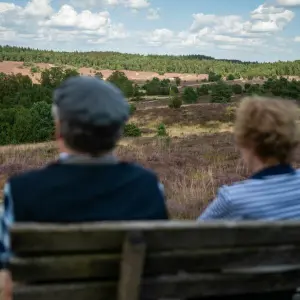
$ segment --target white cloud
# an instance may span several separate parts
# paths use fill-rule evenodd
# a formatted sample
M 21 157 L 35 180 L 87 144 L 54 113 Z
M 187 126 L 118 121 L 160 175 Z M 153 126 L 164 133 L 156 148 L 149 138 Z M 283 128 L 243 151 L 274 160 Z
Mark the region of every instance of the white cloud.
M 0 13 L 4 13 L 8 11 L 13 11 L 17 9 L 17 6 L 15 4 L 11 3 L 0 2 Z
M 293 7 L 300 6 L 300 0 L 277 0 L 277 3 L 280 5 L 289 7 Z
M 149 8 L 148 10 L 147 19 L 152 20 L 158 19 L 160 18 L 160 14 L 159 13 L 160 9 L 159 8 L 153 9 L 155 8 Z
M 97 13 L 93 13 L 89 10 L 85 10 L 79 13 L 70 5 L 63 5 L 57 13 L 53 15 L 46 21 L 39 24 L 54 27 L 69 27 L 88 30 L 102 30 L 106 26 L 110 25 L 110 14 L 106 11 Z
M 50 0 L 32 0 L 25 6 L 24 13 L 26 15 L 31 16 L 46 17 L 51 15 L 53 11 L 52 7 L 50 5 Z
M 171 30 L 164 28 L 161 29 L 155 29 L 154 31 L 147 34 L 143 37 L 143 40 L 147 42 L 149 44 L 155 46 L 160 46 L 168 43 L 172 41 L 175 35 L 174 34 Z
M 151 5 L 150 4 L 148 1 L 149 0 L 120 0 L 121 5 L 122 4 L 126 7 L 128 7 L 132 9 L 137 9 L 146 8 Z
M 279 7 L 275 7 L 264 4 L 261 5 L 251 13 L 251 17 L 254 21 L 250 30 L 256 32 L 270 32 L 279 31 L 283 29 L 294 17 L 295 13 L 289 10 Z
M 35 46 L 34 42 L 53 43 L 71 43 L 79 45 L 84 41 L 88 43 L 98 44 L 117 39 L 122 39 L 128 36 L 123 24 L 117 24 L 111 21 L 110 15 L 108 11 L 92 12 L 88 10 L 77 11 L 70 5 L 62 5 L 56 13 L 50 5 L 51 0 L 30 0 L 24 8 L 10 3 L 0 3 L 0 40 L 10 42 L 25 41 L 27 46 L 30 38 L 32 42 L 31 46 Z
M 70 4 L 75 7 L 78 8 L 94 7 L 101 8 L 109 6 L 117 6 L 117 5 L 126 7 L 131 9 L 138 10 L 144 8 L 146 8 L 150 6 L 150 4 L 148 0 L 70 0 Z
M 300 36 L 296 36 L 294 39 L 295 42 L 300 42 Z

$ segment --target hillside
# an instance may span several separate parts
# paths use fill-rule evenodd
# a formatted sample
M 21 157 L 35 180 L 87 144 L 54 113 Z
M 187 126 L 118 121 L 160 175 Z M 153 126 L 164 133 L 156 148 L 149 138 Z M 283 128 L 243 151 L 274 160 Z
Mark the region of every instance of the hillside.
M 76 67 L 92 68 L 96 70 L 125 70 L 155 72 L 162 75 L 166 73 L 208 74 L 210 72 L 221 74 L 223 77 L 233 73 L 237 78 L 242 77 L 254 77 L 263 76 L 267 77 L 277 75 L 285 75 L 300 76 L 300 60 L 283 62 L 267 63 L 243 62 L 232 60 L 217 60 L 210 57 L 199 55 L 179 56 L 157 55 L 145 55 L 111 52 L 60 52 L 5 46 L 0 46 L 0 61 L 13 61 L 17 62 L 54 64 L 59 66 L 70 65 Z

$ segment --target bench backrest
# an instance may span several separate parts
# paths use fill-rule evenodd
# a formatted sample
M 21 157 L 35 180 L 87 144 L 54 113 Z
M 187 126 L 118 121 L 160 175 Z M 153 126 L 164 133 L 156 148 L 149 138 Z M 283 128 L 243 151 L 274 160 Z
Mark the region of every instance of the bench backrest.
M 10 265 L 14 281 L 18 282 L 14 290 L 14 299 L 19 300 L 67 300 L 100 300 L 128 300 L 170 298 L 189 298 L 206 296 L 243 294 L 251 292 L 262 292 L 292 290 L 300 286 L 300 222 L 278 222 L 274 223 L 248 222 L 239 223 L 227 222 L 202 223 L 190 222 L 158 222 L 102 223 L 71 225 L 16 224 L 11 230 L 13 255 Z

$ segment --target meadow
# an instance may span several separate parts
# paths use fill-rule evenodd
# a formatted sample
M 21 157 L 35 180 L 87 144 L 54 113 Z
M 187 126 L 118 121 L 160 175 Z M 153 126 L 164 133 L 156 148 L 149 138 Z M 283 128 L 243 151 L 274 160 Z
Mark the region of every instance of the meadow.
M 168 206 L 172 217 L 178 219 L 195 219 L 212 199 L 221 185 L 248 178 L 249 173 L 243 164 L 234 145 L 233 128 L 236 107 L 243 97 L 254 95 L 277 97 L 300 101 L 299 61 L 267 64 L 220 60 L 199 56 L 174 57 L 162 56 L 145 56 L 116 53 L 59 53 L 12 47 L 0 47 L 0 191 L 10 176 L 30 169 L 41 167 L 57 158 L 58 154 L 53 141 L 53 125 L 51 113 L 52 95 L 53 91 L 62 81 L 71 76 L 78 75 L 96 76 L 111 82 L 120 88 L 128 99 L 132 115 L 116 151 L 121 160 L 134 161 L 154 170 L 165 187 Z M 296 156 L 296 164 L 300 166 L 300 151 Z
M 122 160 L 139 162 L 146 167 L 152 168 L 158 175 L 165 187 L 169 209 L 173 218 L 192 219 L 196 217 L 213 198 L 219 186 L 223 184 L 229 184 L 234 181 L 246 178 L 248 173 L 239 158 L 239 154 L 235 148 L 232 131 L 235 105 L 221 104 L 196 104 L 183 107 L 179 110 L 171 110 L 167 107 L 151 107 L 149 103 L 147 108 L 137 110 L 132 118 L 141 129 L 143 133 L 141 137 L 127 138 L 122 138 L 116 152 Z M 47 142 L 35 144 L 7 146 L 0 147 L 0 172 L 1 188 L 9 176 L 32 168 L 41 167 L 57 158 L 57 153 L 54 142 Z M 157 129 L 161 123 L 165 124 L 167 136 L 157 136 Z M 300 152 L 297 161 L 300 165 Z

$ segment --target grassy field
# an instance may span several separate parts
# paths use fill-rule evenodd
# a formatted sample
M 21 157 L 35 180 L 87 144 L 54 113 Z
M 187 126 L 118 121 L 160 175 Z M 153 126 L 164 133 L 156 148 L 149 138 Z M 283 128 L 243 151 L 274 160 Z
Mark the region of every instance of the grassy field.
M 138 109 L 132 119 L 142 130 L 144 136 L 137 138 L 123 138 L 116 152 L 125 161 L 136 161 L 147 167 L 154 169 L 165 186 L 167 195 L 169 209 L 174 218 L 189 219 L 197 217 L 202 210 L 213 198 L 218 187 L 223 184 L 227 184 L 245 178 L 249 175 L 239 158 L 239 154 L 235 148 L 232 133 L 232 124 L 234 117 L 234 106 L 218 104 L 200 104 L 183 107 L 178 110 L 172 110 L 166 107 L 147 107 L 147 109 Z M 45 143 L 32 145 L 6 146 L 0 148 L 0 190 L 5 181 L 10 175 L 29 169 L 43 166 L 56 158 L 57 154 L 54 143 Z M 165 124 L 169 137 L 156 137 L 157 127 L 161 123 Z M 300 152 L 296 160 L 300 166 Z

